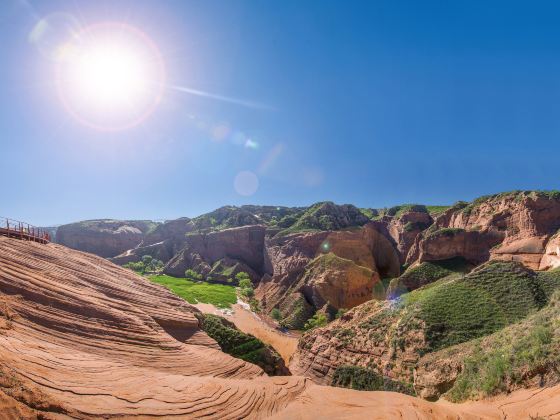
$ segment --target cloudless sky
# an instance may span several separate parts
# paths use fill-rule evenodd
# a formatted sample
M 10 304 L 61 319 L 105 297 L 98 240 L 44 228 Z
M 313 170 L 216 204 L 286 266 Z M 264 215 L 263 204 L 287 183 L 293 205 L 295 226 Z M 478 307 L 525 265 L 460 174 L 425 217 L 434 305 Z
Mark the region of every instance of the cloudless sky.
M 194 216 L 227 204 L 264 204 L 298 206 L 326 200 L 366 207 L 382 207 L 408 202 L 444 204 L 511 189 L 554 189 L 559 187 L 560 117 L 560 4 L 553 1 L 237 1 L 85 1 L 7 0 L 0 2 L 0 182 L 0 214 L 39 225 L 51 225 L 92 218 L 159 219 Z M 145 32 L 162 51 L 169 86 L 156 110 L 142 124 L 119 132 L 101 132 L 78 123 L 62 106 L 54 88 L 55 68 L 28 39 L 37 22 L 61 11 L 72 15 L 84 25 L 121 20 Z M 233 181 L 242 170 L 257 175 L 260 187 L 250 197 L 238 194 Z M 171 86 L 181 86 L 264 106 L 249 106 L 177 91 Z

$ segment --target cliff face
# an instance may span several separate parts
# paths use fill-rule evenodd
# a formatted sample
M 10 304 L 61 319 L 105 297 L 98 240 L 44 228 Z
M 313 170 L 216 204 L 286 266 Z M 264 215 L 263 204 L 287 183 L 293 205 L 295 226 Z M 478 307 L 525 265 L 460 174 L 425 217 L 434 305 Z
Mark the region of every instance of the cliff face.
M 256 225 L 222 230 L 206 234 L 202 233 L 194 233 L 186 236 L 184 240 L 184 248 L 171 259 L 163 269 L 166 274 L 180 277 L 184 275 L 186 269 L 192 269 L 204 275 L 210 274 L 214 265 L 221 263 L 229 266 L 233 266 L 238 263 L 240 267 L 238 271 L 248 271 L 256 280 L 263 271 L 264 267 L 264 248 L 265 226 Z
M 295 328 L 301 328 L 308 317 L 326 305 L 326 310 L 333 312 L 341 308 L 350 308 L 373 298 L 384 298 L 380 278 L 392 275 L 398 275 L 400 267 L 398 254 L 392 243 L 371 223 L 356 231 L 323 232 L 295 234 L 268 240 L 266 246 L 266 273 L 261 280 L 255 293 L 264 309 L 279 308 L 283 317 L 289 319 L 288 324 Z
M 113 257 L 139 245 L 142 242 L 144 234 L 155 226 L 154 222 L 146 221 L 129 221 L 107 220 L 93 220 L 59 226 L 56 232 L 56 242 L 67 247 L 79 250 L 86 252 L 90 252 L 103 257 Z
M 456 205 L 436 218 L 433 225 L 419 237 L 409 253 L 407 260 L 409 264 L 419 261 L 431 261 L 449 258 L 451 254 L 462 257 L 477 263 L 491 259 L 518 261 L 533 269 L 539 269 L 543 257 L 546 253 L 547 243 L 560 227 L 560 194 L 553 192 L 526 191 L 522 192 L 503 193 L 477 199 L 471 203 L 464 203 Z M 454 231 L 455 235 L 433 235 L 439 231 L 450 232 Z

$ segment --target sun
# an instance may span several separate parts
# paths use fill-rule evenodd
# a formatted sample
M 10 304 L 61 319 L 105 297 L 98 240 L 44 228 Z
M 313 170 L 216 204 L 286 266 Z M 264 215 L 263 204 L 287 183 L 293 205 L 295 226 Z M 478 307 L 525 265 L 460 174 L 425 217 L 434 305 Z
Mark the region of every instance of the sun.
M 161 56 L 154 43 L 138 30 L 128 25 L 117 23 L 105 23 L 89 27 L 79 33 L 69 42 L 63 46 L 60 52 L 61 59 L 57 80 L 59 95 L 68 111 L 80 121 L 95 128 L 110 130 L 118 130 L 133 126 L 144 120 L 153 110 L 161 98 L 164 84 L 164 71 Z

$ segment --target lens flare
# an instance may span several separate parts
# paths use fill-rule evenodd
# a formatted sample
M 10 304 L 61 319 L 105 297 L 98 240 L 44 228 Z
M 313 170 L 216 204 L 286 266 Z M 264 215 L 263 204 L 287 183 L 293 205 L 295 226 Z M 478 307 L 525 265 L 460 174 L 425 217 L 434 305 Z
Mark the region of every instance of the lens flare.
M 237 174 L 234 180 L 234 188 L 237 193 L 244 196 L 250 196 L 254 194 L 258 189 L 259 185 L 259 181 L 257 176 L 253 172 L 247 171 L 242 171 Z
M 145 34 L 130 25 L 112 22 L 93 25 L 86 28 L 77 34 L 64 45 L 59 53 L 61 58 L 58 69 L 57 85 L 60 98 L 68 111 L 81 122 L 91 127 L 102 130 L 120 130 L 132 127 L 144 121 L 152 112 L 161 100 L 165 79 L 163 62 L 156 46 Z

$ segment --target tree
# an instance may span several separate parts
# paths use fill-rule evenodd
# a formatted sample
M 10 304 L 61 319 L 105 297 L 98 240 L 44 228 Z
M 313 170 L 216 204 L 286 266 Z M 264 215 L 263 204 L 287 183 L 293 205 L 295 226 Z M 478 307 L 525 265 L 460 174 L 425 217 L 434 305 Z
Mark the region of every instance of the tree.
M 186 278 L 191 280 L 196 281 L 202 280 L 203 277 L 202 274 L 198 273 L 195 271 L 191 269 L 187 269 L 185 272 L 185 276 Z
M 239 286 L 241 289 L 250 288 L 252 289 L 253 287 L 251 280 L 248 277 L 247 279 L 243 279 L 239 281 Z
M 143 255 L 141 259 L 145 266 L 150 265 L 152 263 L 153 257 L 149 255 Z
M 249 280 L 250 282 L 250 276 L 245 272 L 238 272 L 235 277 L 236 279 L 239 283 L 241 286 L 241 282 L 244 280 Z

